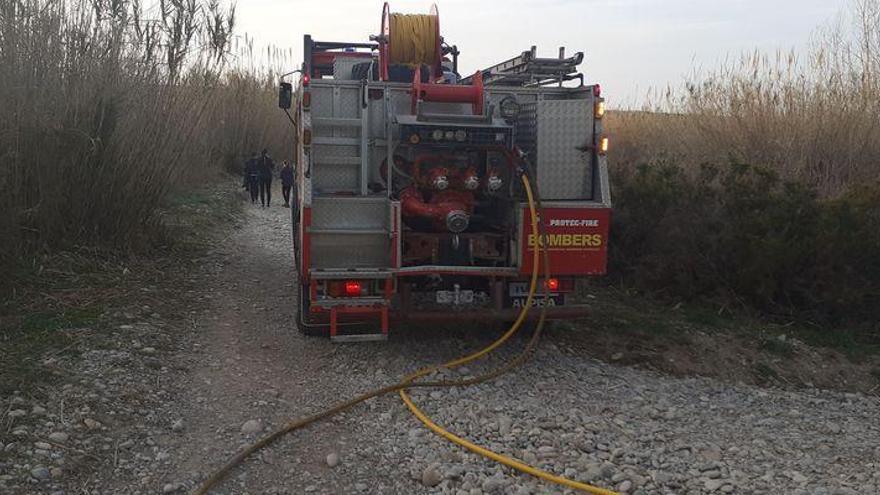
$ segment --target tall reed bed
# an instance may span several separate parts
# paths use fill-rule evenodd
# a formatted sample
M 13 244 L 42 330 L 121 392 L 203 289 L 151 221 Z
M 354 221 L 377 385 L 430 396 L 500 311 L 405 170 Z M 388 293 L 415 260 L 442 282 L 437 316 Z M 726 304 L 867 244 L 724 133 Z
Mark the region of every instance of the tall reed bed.
M 230 69 L 229 59 L 233 57 L 235 10 L 214 0 L 163 0 L 147 5 L 138 0 L 11 0 L 0 3 L 0 252 L 7 262 L 34 250 L 83 244 L 128 247 L 148 239 L 158 206 L 171 188 L 209 178 L 224 166 L 234 166 L 249 152 L 264 146 L 282 155 L 287 124 L 274 102 L 274 77 L 270 70 Z
M 880 0 L 855 0 L 837 23 L 817 32 L 806 55 L 749 53 L 710 72 L 696 74 L 681 87 L 652 93 L 642 111 L 626 111 L 609 114 L 609 127 L 615 136 L 616 162 L 622 166 L 666 160 L 691 168 L 702 163 L 725 161 L 732 157 L 743 162 L 768 166 L 786 177 L 815 187 L 823 196 L 834 196 L 854 185 L 876 180 L 880 171 Z
M 808 56 L 800 60 L 792 54 L 750 54 L 715 71 L 693 77 L 681 88 L 654 95 L 642 111 L 609 112 L 607 125 L 614 145 L 611 172 L 615 211 L 611 245 L 612 272 L 623 281 L 662 298 L 708 300 L 725 307 L 745 307 L 790 318 L 804 317 L 838 326 L 856 325 L 860 342 L 880 343 L 880 31 L 880 0 L 856 0 L 838 24 L 817 33 Z

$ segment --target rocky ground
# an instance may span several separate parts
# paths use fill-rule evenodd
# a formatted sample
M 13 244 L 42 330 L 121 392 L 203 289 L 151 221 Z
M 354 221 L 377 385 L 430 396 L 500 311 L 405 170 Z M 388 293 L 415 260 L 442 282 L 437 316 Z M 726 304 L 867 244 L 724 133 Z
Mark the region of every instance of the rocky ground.
M 91 339 L 76 353 L 48 353 L 40 358 L 44 371 L 57 379 L 37 390 L 14 392 L 0 399 L 0 493 L 139 494 L 188 493 L 239 449 L 291 418 L 301 417 L 381 384 L 387 384 L 417 367 L 454 357 L 491 341 L 489 332 L 442 329 L 399 329 L 389 342 L 341 345 L 303 336 L 295 329 L 295 288 L 286 208 L 247 208 L 243 224 L 184 275 L 188 286 L 179 297 L 190 305 L 185 318 L 167 319 L 147 305 L 116 315 L 97 346 Z M 764 388 L 698 377 L 679 377 L 593 360 L 582 347 L 552 332 L 526 367 L 490 383 L 464 389 L 416 390 L 412 397 L 439 423 L 472 440 L 555 473 L 629 494 L 785 493 L 796 494 L 880 494 L 880 399 L 876 396 L 804 388 L 792 389 Z M 373 400 L 331 420 L 286 437 L 239 467 L 216 494 L 380 493 L 524 494 L 562 492 L 557 487 L 505 469 L 437 438 L 412 417 L 396 395 Z M 520 338 L 488 361 L 447 373 L 466 377 L 503 360 L 524 343 Z

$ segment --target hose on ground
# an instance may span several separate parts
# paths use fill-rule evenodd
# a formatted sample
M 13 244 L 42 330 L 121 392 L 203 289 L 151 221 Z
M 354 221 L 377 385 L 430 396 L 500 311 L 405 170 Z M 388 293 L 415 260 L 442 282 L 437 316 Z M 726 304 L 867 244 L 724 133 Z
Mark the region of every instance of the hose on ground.
M 551 482 L 597 495 L 616 495 L 614 492 L 554 475 L 478 446 L 452 434 L 434 423 L 422 413 L 405 393 L 405 389 L 418 388 L 463 387 L 486 382 L 506 373 L 526 362 L 537 346 L 546 318 L 547 303 L 542 306 L 538 322 L 528 343 L 516 356 L 492 371 L 468 379 L 432 381 L 414 381 L 440 369 L 457 367 L 485 356 L 500 346 L 517 332 L 527 317 L 537 290 L 537 283 L 540 264 L 539 251 L 543 253 L 545 282 L 549 277 L 549 257 L 546 250 L 541 248 L 541 243 L 537 242 L 534 250 L 529 293 L 516 321 L 504 334 L 488 346 L 471 354 L 445 363 L 424 368 L 408 376 L 397 383 L 368 392 L 305 418 L 289 422 L 246 448 L 234 456 L 195 490 L 192 495 L 204 495 L 249 456 L 288 434 L 321 420 L 345 411 L 364 401 L 393 392 L 400 392 L 404 402 L 413 414 L 434 432 L 474 452 L 513 468 Z M 527 171 L 521 177 L 527 196 L 531 219 L 531 229 L 537 239 L 543 239 L 543 226 L 539 219 L 540 199 L 533 196 L 531 183 Z M 544 298 L 549 300 L 549 287 L 544 283 Z

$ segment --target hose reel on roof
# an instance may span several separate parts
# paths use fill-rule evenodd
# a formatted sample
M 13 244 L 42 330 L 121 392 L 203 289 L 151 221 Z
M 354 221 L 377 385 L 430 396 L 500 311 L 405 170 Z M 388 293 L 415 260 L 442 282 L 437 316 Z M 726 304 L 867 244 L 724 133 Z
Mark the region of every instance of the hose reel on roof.
M 437 78 L 442 72 L 441 62 L 442 56 L 441 40 L 439 28 L 439 15 L 436 5 L 432 6 L 429 14 L 413 14 L 391 13 L 387 1 L 383 7 L 380 35 L 371 38 L 379 42 L 380 79 L 389 80 L 388 68 L 392 65 L 404 65 L 415 68 L 425 65 L 431 68 L 432 75 Z
M 381 34 L 370 38 L 379 43 L 379 65 L 380 79 L 384 81 L 393 80 L 389 75 L 389 67 L 396 65 L 403 65 L 413 69 L 412 111 L 415 115 L 418 101 L 430 101 L 450 103 L 471 103 L 474 116 L 483 114 L 484 99 L 482 79 L 479 72 L 472 77 L 474 83 L 470 85 L 446 84 L 434 84 L 443 74 L 443 55 L 442 40 L 439 29 L 439 15 L 436 5 L 432 6 L 429 14 L 410 14 L 392 13 L 387 2 L 383 6 Z M 425 77 L 425 66 L 429 69 L 430 74 Z

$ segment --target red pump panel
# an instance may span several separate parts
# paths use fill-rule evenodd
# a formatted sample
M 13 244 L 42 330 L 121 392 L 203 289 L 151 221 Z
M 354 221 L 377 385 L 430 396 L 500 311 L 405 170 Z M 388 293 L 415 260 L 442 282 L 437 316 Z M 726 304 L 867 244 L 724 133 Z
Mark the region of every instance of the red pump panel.
M 543 218 L 546 240 L 541 244 L 549 250 L 551 275 L 598 275 L 605 274 L 607 269 L 607 251 L 611 208 L 561 207 L 548 207 L 543 209 Z M 520 245 L 522 254 L 521 273 L 531 274 L 533 253 L 537 238 L 531 231 L 531 217 L 528 208 L 523 208 L 523 216 Z

